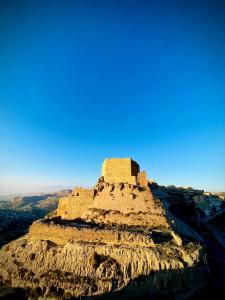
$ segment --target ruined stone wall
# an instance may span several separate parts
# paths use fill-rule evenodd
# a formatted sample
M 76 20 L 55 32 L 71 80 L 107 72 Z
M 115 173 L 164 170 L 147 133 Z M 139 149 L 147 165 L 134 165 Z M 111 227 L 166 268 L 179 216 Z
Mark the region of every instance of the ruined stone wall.
M 106 159 L 103 164 L 102 167 L 102 176 L 104 177 L 104 181 L 106 182 L 113 183 L 117 183 L 121 182 L 125 183 L 136 184 L 136 177 L 139 171 L 139 165 L 131 159 L 129 158 L 113 158 L 109 159 Z
M 93 203 L 94 191 L 93 189 L 92 189 L 75 188 L 71 194 L 67 197 L 61 198 L 59 201 L 59 203 L 57 211 L 57 216 L 59 216 L 63 219 L 74 220 L 72 219 L 80 218 L 83 213 L 87 207 L 88 207 Z
M 125 230 L 121 231 L 116 229 L 102 229 L 95 227 L 81 226 L 63 226 L 63 225 L 47 223 L 43 221 L 39 220 L 32 224 L 29 230 L 29 240 L 48 240 L 58 245 L 64 245 L 69 242 L 71 243 L 76 242 L 99 243 L 104 243 L 112 245 L 124 245 L 150 247 L 154 247 L 154 242 L 148 234 L 140 233 L 135 233 Z
M 107 207 L 112 210 L 116 208 L 124 213 L 144 210 L 143 209 L 143 203 L 146 209 L 146 206 L 144 202 L 146 197 L 146 199 L 153 198 L 149 189 L 142 193 L 140 198 L 138 189 L 133 192 L 133 188 L 129 188 L 129 184 L 136 185 L 138 183 L 143 187 L 148 187 L 148 184 L 145 172 L 139 172 L 139 166 L 136 162 L 129 158 L 114 158 L 110 159 L 106 159 L 102 166 L 102 173 L 103 181 L 108 184 L 121 183 L 126 184 L 126 188 L 122 193 L 120 189 L 116 188 L 113 197 L 115 200 L 112 205 L 110 200 L 112 194 L 109 189 L 106 194 L 105 192 L 102 198 L 100 208 L 101 209 Z M 62 219 L 73 220 L 77 218 L 81 218 L 86 209 L 92 206 L 95 202 L 98 207 L 99 197 L 94 197 L 95 190 L 93 189 L 75 188 L 72 193 L 68 196 L 60 199 L 57 211 L 57 216 L 60 216 Z M 134 201 L 129 201 L 133 199 L 137 199 Z
M 140 172 L 137 176 L 137 183 L 141 185 L 140 186 L 144 187 L 148 187 L 148 183 L 147 176 L 145 171 Z
M 153 196 L 149 188 L 140 187 L 138 186 L 134 186 L 130 184 L 119 183 L 113 184 L 105 183 L 101 183 L 95 186 L 96 192 L 95 197 L 93 202 L 91 206 L 99 209 L 114 210 L 120 211 L 124 214 L 139 212 L 144 212 L 159 213 L 162 211 L 162 207 L 154 201 Z
M 149 227 L 150 228 L 157 228 L 161 227 L 168 228 L 170 227 L 166 218 L 164 209 L 161 202 L 154 199 L 150 190 L 148 187 L 135 186 L 130 184 L 116 183 L 117 184 L 100 183 L 95 187 L 96 191 L 96 194 L 92 205 L 83 212 L 82 219 L 88 222 L 94 222 L 100 224 L 114 224 Z
M 140 171 L 140 169 L 138 163 L 134 161 L 131 159 L 131 175 L 133 176 L 137 176 L 137 175 Z

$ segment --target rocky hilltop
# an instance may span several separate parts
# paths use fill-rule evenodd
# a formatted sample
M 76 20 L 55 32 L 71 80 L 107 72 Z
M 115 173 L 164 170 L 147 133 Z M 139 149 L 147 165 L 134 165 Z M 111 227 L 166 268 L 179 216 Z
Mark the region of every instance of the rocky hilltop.
M 103 164 L 101 176 L 95 186 L 91 189 L 75 188 L 70 195 L 60 199 L 56 214 L 34 222 L 31 226 L 28 234 L 4 246 L 0 253 L 0 279 L 3 284 L 15 287 L 21 287 L 25 289 L 31 298 L 39 296 L 46 297 L 58 296 L 60 299 L 84 296 L 108 298 L 135 298 L 139 296 L 151 296 L 157 299 L 164 295 L 174 298 L 187 296 L 199 289 L 205 283 L 206 273 L 206 266 L 204 258 L 204 248 L 198 235 L 186 225 L 178 220 L 168 209 L 169 205 L 165 199 L 161 201 L 158 197 L 152 194 L 151 188 L 145 172 L 140 172 L 139 165 L 131 159 L 127 158 L 105 159 Z

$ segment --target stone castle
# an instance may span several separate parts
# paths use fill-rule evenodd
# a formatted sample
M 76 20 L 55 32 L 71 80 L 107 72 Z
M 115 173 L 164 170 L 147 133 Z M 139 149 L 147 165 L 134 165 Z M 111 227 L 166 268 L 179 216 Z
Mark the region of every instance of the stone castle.
M 69 196 L 60 199 L 56 215 L 49 215 L 43 219 L 33 222 L 29 229 L 29 233 L 5 246 L 0 253 L 0 283 L 12 286 L 32 289 L 39 292 L 41 296 L 52 298 L 53 294 L 62 299 L 78 298 L 82 296 L 95 296 L 101 299 L 118 299 L 119 295 L 122 299 L 141 298 L 147 295 L 164 295 L 169 292 L 181 293 L 196 289 L 205 279 L 205 268 L 203 264 L 203 248 L 188 229 L 184 224 L 179 225 L 178 221 L 169 211 L 160 199 L 154 198 L 145 172 L 141 172 L 138 164 L 130 158 L 111 158 L 104 161 L 100 178 L 95 186 L 91 189 L 75 188 Z
M 103 162 L 101 175 L 97 184 L 93 189 L 86 189 L 78 187 L 74 189 L 70 196 L 60 199 L 57 211 L 57 215 L 63 219 L 71 220 L 84 217 L 84 213 L 88 208 L 92 209 L 100 209 L 118 211 L 124 214 L 137 212 L 148 211 L 148 206 L 149 204 L 152 208 L 151 214 L 154 214 L 154 209 L 155 207 L 145 171 L 140 172 L 139 164 L 130 158 L 108 158 Z

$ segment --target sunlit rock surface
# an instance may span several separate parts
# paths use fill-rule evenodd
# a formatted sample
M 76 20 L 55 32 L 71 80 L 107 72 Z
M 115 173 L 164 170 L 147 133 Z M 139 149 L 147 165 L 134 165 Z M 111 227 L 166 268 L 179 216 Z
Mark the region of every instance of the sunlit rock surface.
M 94 188 L 87 190 L 78 187 L 67 197 L 61 198 L 56 216 L 33 222 L 27 235 L 4 246 L 0 253 L 0 274 L 2 283 L 12 286 L 26 288 L 29 295 L 37 294 L 45 297 L 56 296 L 63 298 L 86 296 L 100 297 L 104 299 L 114 297 L 129 298 L 141 296 L 151 296 L 167 295 L 175 297 L 188 295 L 198 289 L 204 284 L 206 275 L 206 267 L 204 259 L 204 249 L 197 235 L 184 224 L 179 222 L 169 211 L 166 202 L 153 197 L 151 190 L 148 184 L 145 172 L 140 172 L 138 164 L 130 159 L 122 159 L 117 175 L 115 166 L 120 164 L 120 159 L 111 159 L 109 163 L 105 161 L 100 179 Z M 107 168 L 113 165 L 111 174 Z

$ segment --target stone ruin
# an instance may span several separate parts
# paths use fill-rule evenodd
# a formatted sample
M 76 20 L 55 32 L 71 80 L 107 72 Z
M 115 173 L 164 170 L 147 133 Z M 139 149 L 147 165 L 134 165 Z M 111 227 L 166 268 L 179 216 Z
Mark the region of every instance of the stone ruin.
M 75 188 L 69 196 L 60 199 L 57 211 L 57 215 L 63 219 L 68 220 L 72 220 L 77 218 L 90 219 L 93 217 L 104 221 L 99 212 L 105 210 L 104 219 L 111 223 L 116 222 L 135 225 L 139 225 L 140 222 L 134 220 L 134 215 L 142 213 L 150 213 L 151 216 L 155 215 L 154 225 L 155 227 L 157 218 L 159 224 L 166 224 L 161 209 L 161 205 L 153 200 L 152 194 L 148 185 L 147 175 L 145 171 L 140 172 L 139 164 L 130 158 L 110 158 L 104 160 L 102 167 L 102 172 L 98 182 L 95 187 L 91 189 Z M 120 218 L 122 214 L 124 218 Z
M 76 187 L 68 197 L 60 198 L 59 203 L 57 211 L 57 216 L 59 216 L 63 219 L 72 220 L 80 217 L 87 207 L 91 206 L 93 204 L 94 194 L 94 189 L 86 189 L 78 187 Z
M 134 161 L 130 158 L 112 158 L 108 159 L 105 159 L 102 166 L 102 179 L 104 182 L 113 183 L 127 183 L 135 185 L 147 186 L 148 182 L 147 181 L 146 173 L 144 172 L 140 172 L 140 169 L 138 163 Z
M 100 179 L 92 189 L 75 188 L 69 196 L 60 199 L 56 215 L 49 215 L 43 219 L 33 222 L 29 229 L 29 233 L 5 246 L 0 253 L 0 283 L 32 290 L 39 291 L 41 296 L 52 298 L 53 294 L 61 299 L 79 298 L 83 296 L 91 296 L 110 299 L 123 299 L 152 298 L 151 295 L 164 295 L 168 293 L 182 294 L 197 289 L 204 283 L 206 270 L 203 264 L 203 248 L 193 235 L 183 223 L 179 225 L 178 221 L 166 208 L 166 204 L 153 196 L 145 172 L 141 172 L 137 163 L 128 158 L 114 158 L 104 160 Z M 181 238 L 185 236 L 185 244 Z M 182 235 L 179 235 L 178 226 Z

